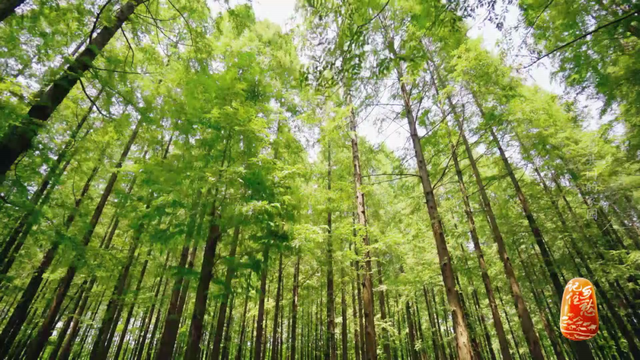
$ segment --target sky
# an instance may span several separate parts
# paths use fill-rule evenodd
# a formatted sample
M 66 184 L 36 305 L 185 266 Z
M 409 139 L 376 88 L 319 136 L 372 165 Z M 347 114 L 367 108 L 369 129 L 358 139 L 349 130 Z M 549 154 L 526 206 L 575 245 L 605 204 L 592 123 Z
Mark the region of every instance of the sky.
M 397 153 L 406 153 L 410 151 L 407 132 L 404 128 L 404 122 L 397 121 L 392 123 L 376 121 L 375 113 L 359 125 L 359 134 L 363 136 L 370 142 L 374 144 L 385 143 L 389 148 Z M 252 3 L 257 19 L 266 19 L 278 24 L 286 31 L 295 25 L 294 18 L 296 0 L 253 0 Z M 508 6 L 506 10 L 504 31 L 509 33 L 511 41 L 509 45 L 511 50 L 507 55 L 506 61 L 516 69 L 521 68 L 533 61 L 527 54 L 526 49 L 513 44 L 521 44 L 522 40 L 526 34 L 514 30 L 519 20 L 519 11 L 516 6 Z M 562 96 L 565 91 L 561 83 L 552 79 L 552 66 L 547 58 L 526 70 L 515 70 L 529 85 L 537 85 L 546 90 Z M 468 36 L 475 38 L 482 37 L 484 48 L 498 55 L 500 46 L 504 41 L 503 33 L 492 24 L 485 20 L 486 13 L 481 13 L 475 18 L 467 21 L 469 27 Z M 593 119 L 599 118 L 593 115 L 597 113 L 598 104 L 582 99 L 581 104 L 586 105 Z M 598 123 L 594 120 L 587 123 L 587 127 L 591 128 L 596 127 Z M 208 0 L 213 9 L 221 8 L 210 0 Z M 236 2 L 245 2 L 240 0 L 230 0 L 231 6 Z

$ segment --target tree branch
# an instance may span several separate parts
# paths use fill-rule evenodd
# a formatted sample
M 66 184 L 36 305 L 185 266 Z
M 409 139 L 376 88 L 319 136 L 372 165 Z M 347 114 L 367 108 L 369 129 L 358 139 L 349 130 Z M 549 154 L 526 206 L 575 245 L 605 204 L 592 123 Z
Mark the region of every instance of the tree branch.
M 595 33 L 605 28 L 625 20 L 631 17 L 640 13 L 640 10 L 636 10 L 632 12 L 617 19 L 597 27 L 594 29 L 556 48 L 542 56 L 538 58 L 534 61 L 528 65 L 523 68 L 526 69 L 532 66 L 538 62 L 551 55 Z

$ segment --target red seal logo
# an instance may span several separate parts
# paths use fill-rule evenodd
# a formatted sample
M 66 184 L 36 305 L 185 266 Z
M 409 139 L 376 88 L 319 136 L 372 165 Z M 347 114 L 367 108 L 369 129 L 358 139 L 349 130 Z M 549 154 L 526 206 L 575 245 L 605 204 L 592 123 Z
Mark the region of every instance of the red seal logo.
M 568 282 L 565 288 L 561 307 L 560 320 L 560 328 L 563 336 L 571 340 L 578 341 L 590 339 L 598 333 L 599 327 L 599 323 L 595 291 L 592 284 L 589 280 L 582 278 L 574 278 Z

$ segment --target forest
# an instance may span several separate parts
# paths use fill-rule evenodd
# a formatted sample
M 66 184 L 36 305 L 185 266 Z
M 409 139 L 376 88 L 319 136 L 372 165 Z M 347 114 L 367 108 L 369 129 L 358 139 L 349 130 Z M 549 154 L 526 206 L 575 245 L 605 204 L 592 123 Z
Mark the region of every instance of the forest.
M 0 359 L 253 360 L 409 360 L 640 359 L 640 6 L 631 0 L 298 0 L 289 29 L 263 18 L 251 2 L 179 0 L 0 0 Z M 566 284 L 578 276 L 591 280 L 597 300 L 598 334 L 587 341 L 570 341 L 560 332 L 561 305 Z M 468 34 L 479 13 L 507 39 L 518 31 L 523 41 L 506 41 L 498 52 Z M 546 62 L 563 94 L 547 91 L 527 77 L 529 69 Z M 519 66 L 510 61 L 509 49 L 529 54 Z M 387 132 L 398 141 L 375 141 L 365 134 Z

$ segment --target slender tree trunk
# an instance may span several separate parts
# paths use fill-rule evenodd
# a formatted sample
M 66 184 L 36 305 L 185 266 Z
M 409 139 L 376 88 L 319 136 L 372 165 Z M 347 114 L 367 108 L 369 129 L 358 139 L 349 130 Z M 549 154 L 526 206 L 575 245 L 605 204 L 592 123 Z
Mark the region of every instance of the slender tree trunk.
M 360 347 L 361 342 L 360 339 L 361 338 L 359 329 L 362 329 L 361 319 L 358 314 L 358 311 L 356 301 L 356 295 L 355 287 L 353 281 L 351 281 L 351 286 L 352 308 L 352 317 L 354 321 L 354 344 L 355 360 L 361 360 Z
M 247 292 L 245 295 L 243 314 L 242 317 L 242 323 L 240 333 L 237 350 L 235 356 L 235 360 L 243 360 L 243 350 L 246 345 L 245 337 L 246 331 L 246 318 L 249 300 L 249 295 Z M 291 360 L 295 360 L 295 356 L 293 356 Z M 292 344 L 296 342 L 293 340 Z
M 496 355 L 492 345 L 491 336 L 487 327 L 485 318 L 480 305 L 478 295 L 476 290 L 474 286 L 473 292 L 473 296 L 476 309 L 480 318 L 481 327 L 483 334 L 484 332 L 485 339 L 491 360 L 496 360 Z M 505 339 L 508 347 L 508 341 L 505 334 Z M 510 352 L 509 355 L 510 357 Z
M 423 291 L 429 319 L 431 330 L 432 345 L 433 345 L 435 357 L 436 360 L 445 360 L 446 357 L 442 348 L 442 342 L 439 335 L 440 331 L 436 323 L 436 319 L 434 316 L 434 312 L 431 305 L 431 301 L 429 299 L 428 293 L 425 285 L 423 285 Z M 437 316 L 437 312 L 435 315 Z
M 445 286 L 448 302 L 451 309 L 456 333 L 455 336 L 459 359 L 464 360 L 472 360 L 472 353 L 469 332 L 464 318 L 463 309 L 455 287 L 454 271 L 448 249 L 443 226 L 434 192 L 432 186 L 418 133 L 411 102 L 411 96 L 404 79 L 404 73 L 401 62 L 396 66 L 396 72 L 402 95 L 405 114 L 409 127 L 418 169 L 432 229 L 436 243 L 441 272 Z M 393 55 L 397 57 L 394 46 L 390 44 L 389 48 L 393 50 Z
M 381 320 L 385 323 L 387 319 L 386 308 L 386 302 L 382 270 L 380 260 L 376 260 L 376 264 L 378 279 L 378 284 L 382 289 L 378 297 L 380 310 Z M 385 356 L 385 360 L 391 360 L 391 352 L 390 339 L 388 330 L 383 329 L 383 349 Z
M 263 256 L 261 272 L 261 278 L 259 299 L 256 329 L 254 352 L 253 360 L 263 360 L 263 351 L 262 347 L 265 315 L 265 303 L 268 269 L 269 249 L 269 245 L 265 244 L 263 247 Z
M 225 328 L 224 343 L 222 347 L 222 352 L 221 354 L 222 360 L 229 360 L 230 344 L 231 336 L 233 321 L 233 310 L 235 302 L 235 296 L 236 295 L 232 294 L 229 304 L 229 313 L 227 317 L 227 322 Z
M 410 352 L 409 352 L 411 360 L 419 360 L 420 358 L 418 352 L 416 348 L 416 332 L 415 325 L 413 317 L 411 310 L 411 302 L 406 300 L 405 305 L 405 310 L 407 321 L 408 328 L 409 348 Z
M 0 358 L 5 357 L 15 340 L 27 317 L 28 311 L 31 306 L 43 280 L 43 276 L 52 264 L 60 244 L 59 240 L 56 239 L 43 258 L 36 272 L 31 278 L 11 316 L 5 325 L 0 336 Z M 65 220 L 65 230 L 68 230 L 75 219 L 76 214 L 91 186 L 93 180 L 98 171 L 99 167 L 95 166 L 84 185 L 79 198 L 75 202 L 74 210 L 69 214 Z M 56 233 L 56 238 L 60 235 Z
M 135 360 L 141 360 L 144 353 L 145 346 L 148 334 L 151 327 L 151 323 L 158 299 L 164 278 L 165 276 L 161 276 L 155 289 L 153 301 L 150 308 L 145 316 L 145 320 L 141 327 L 143 330 L 140 334 L 138 342 L 137 349 L 133 351 L 132 355 L 136 354 L 135 355 Z M 170 257 L 170 252 L 168 252 L 165 258 L 165 262 L 164 269 L 167 265 Z M 149 346 L 150 348 L 152 345 L 152 341 Z M 165 287 L 166 290 L 166 284 Z
M 358 261 L 355 261 L 356 280 L 356 284 L 358 307 L 358 319 L 360 334 L 359 342 L 361 357 L 363 360 L 367 359 L 366 353 L 367 349 L 365 343 L 365 330 L 363 310 L 362 292 L 361 290 L 362 288 L 358 285 L 361 283 L 360 272 L 361 268 Z M 356 253 L 357 256 L 357 250 Z
M 341 267 L 341 316 L 342 320 L 341 329 L 341 360 L 348 360 L 348 330 L 347 315 L 348 307 L 346 297 L 346 289 L 344 269 L 345 268 Z M 295 335 L 295 331 L 292 331 L 292 335 Z M 293 357 L 291 360 L 295 360 Z
M 173 353 L 178 332 L 181 317 L 178 310 L 179 301 L 181 292 L 184 286 L 185 281 L 183 275 L 177 275 L 173 283 L 170 301 L 167 313 L 165 317 L 165 321 L 156 358 L 156 360 L 169 360 Z M 193 201 L 193 207 L 188 221 L 185 239 L 178 264 L 178 269 L 184 269 L 186 265 L 189 254 L 189 247 L 193 238 L 198 216 L 198 209 L 200 205 L 201 192 L 199 190 L 197 195 Z
M 224 329 L 227 306 L 231 292 L 231 285 L 235 272 L 235 259 L 238 243 L 240 229 L 237 225 L 234 230 L 233 238 L 229 255 L 230 261 L 234 261 L 227 269 L 224 286 L 225 288 L 225 292 L 221 300 L 219 308 L 219 314 L 217 319 L 213 341 L 213 345 L 210 356 L 210 360 L 218 360 L 220 356 L 220 351 L 223 338 L 223 331 Z
M 52 305 L 45 319 L 38 332 L 37 336 L 28 352 L 27 360 L 36 360 L 39 356 L 51 334 L 57 316 L 63 301 L 76 274 L 77 270 L 77 264 L 72 264 L 67 270 L 66 274 L 60 282 Z M 82 246 L 85 247 L 89 244 L 95 229 L 115 185 L 118 175 L 118 170 L 126 158 L 139 132 L 142 122 L 139 120 L 128 140 L 118 162 L 115 167 L 116 171 L 112 173 L 93 214 L 88 227 L 82 239 Z
M 85 280 L 81 285 L 78 293 L 75 298 L 71 313 L 67 318 L 64 323 L 61 330 L 58 332 L 56 344 L 52 350 L 49 355 L 49 360 L 56 360 L 58 354 L 63 344 L 67 334 L 71 326 L 74 316 L 78 309 L 86 291 L 87 281 Z
M 357 132 L 357 125 L 355 111 L 351 108 L 350 117 L 351 145 L 352 151 L 352 159 L 354 171 L 354 180 L 356 196 L 356 208 L 358 224 L 361 229 L 360 235 L 364 249 L 364 261 L 361 269 L 362 275 L 362 285 L 363 307 L 365 327 L 364 333 L 366 350 L 364 355 L 363 360 L 377 360 L 377 350 L 376 340 L 373 289 L 373 285 L 371 277 L 372 272 L 371 257 L 369 247 L 370 246 L 367 225 L 366 206 L 364 193 L 362 191 L 362 177 L 359 150 Z M 350 89 L 347 89 L 347 104 L 351 103 Z
M 511 291 L 521 323 L 523 333 L 528 343 L 530 352 L 534 359 L 543 359 L 542 348 L 529 311 L 525 302 L 510 259 L 507 253 L 506 247 L 496 220 L 492 207 L 470 146 L 465 134 L 462 122 L 458 122 L 460 137 L 463 142 L 472 171 L 478 187 L 485 213 L 492 231 L 493 237 L 496 242 L 499 256 L 502 261 L 505 273 L 509 282 Z
M 278 336 L 278 322 L 280 311 L 280 301 L 282 289 L 283 258 L 283 254 L 281 250 L 279 258 L 278 272 L 277 285 L 276 297 L 274 315 L 274 320 L 272 333 L 271 338 L 272 338 L 271 347 L 271 360 L 278 360 L 277 342 Z
M 552 282 L 557 298 L 561 301 L 564 290 L 549 251 L 544 240 L 542 233 L 532 213 L 527 199 L 524 194 L 514 173 L 507 157 L 493 128 L 489 128 L 492 138 L 498 149 L 501 158 L 503 162 L 521 205 L 530 227 L 546 268 L 548 272 Z M 594 358 L 588 344 L 584 342 L 572 342 L 571 344 L 578 353 L 581 359 L 589 360 Z M 484 118 L 484 113 L 481 106 L 478 102 L 477 105 Z
M 300 259 L 301 259 L 299 250 L 296 258 L 296 262 L 294 270 L 294 276 L 292 290 L 292 298 L 291 321 L 290 352 L 291 356 L 289 360 L 296 360 L 297 331 L 298 304 L 299 288 Z
M 164 304 L 165 295 L 168 287 L 169 282 L 168 280 L 163 282 L 164 284 L 162 293 L 160 303 L 156 311 L 155 319 L 153 327 L 151 333 L 150 338 L 149 345 L 147 349 L 146 359 L 148 360 L 152 359 L 153 353 L 156 347 L 156 339 L 157 339 L 156 335 L 160 324 L 162 319 L 161 318 L 162 311 Z M 166 269 L 166 263 L 165 266 Z
M 550 325 L 549 326 L 550 320 L 547 316 L 543 309 L 540 305 L 542 302 L 535 288 L 533 279 L 530 274 L 527 267 L 528 266 L 525 262 L 519 249 L 517 249 L 519 258 L 523 268 L 526 277 L 528 281 L 532 287 L 532 293 L 540 314 L 541 319 L 543 323 L 545 330 L 551 342 L 554 353 L 557 359 L 561 360 L 565 359 L 561 344 L 558 340 L 556 336 L 557 329 L 552 329 Z
M 195 296 L 195 300 L 190 327 L 187 346 L 185 356 L 185 360 L 197 360 L 201 351 L 200 343 L 202 338 L 202 330 L 208 296 L 208 292 L 213 275 L 213 268 L 217 245 L 222 235 L 218 221 L 217 199 L 219 187 L 216 187 L 215 193 L 213 197 L 213 201 L 209 213 L 209 219 L 210 223 L 207 240 L 203 255 L 199 281 Z M 226 162 L 229 149 L 231 132 L 229 132 L 224 149 L 218 177 L 220 179 Z
M 134 239 L 134 241 L 130 246 L 130 248 L 127 261 L 115 284 L 111 297 L 107 305 L 107 307 L 103 316 L 103 320 L 99 329 L 92 348 L 91 355 L 90 355 L 92 359 L 103 360 L 107 357 L 109 348 L 106 345 L 109 334 L 114 324 L 118 324 L 115 321 L 115 316 L 121 307 L 121 297 L 124 292 L 129 273 L 136 253 L 138 239 Z
M 17 255 L 21 249 L 30 232 L 37 220 L 37 209 L 41 209 L 48 201 L 51 194 L 56 187 L 59 179 L 64 173 L 69 165 L 73 156 L 68 154 L 76 142 L 77 136 L 89 117 L 93 109 L 92 104 L 87 111 L 72 131 L 67 141 L 54 162 L 43 178 L 41 184 L 29 199 L 30 207 L 21 218 L 3 245 L 0 255 L 0 275 L 6 275 L 11 267 Z M 60 166 L 64 160 L 64 165 Z M 0 277 L 1 282 L 4 277 Z
M 508 343 L 502 322 L 497 306 L 493 289 L 484 258 L 484 256 L 476 229 L 475 221 L 471 207 L 461 168 L 458 160 L 457 147 L 451 144 L 452 157 L 454 164 L 459 185 L 468 222 L 469 230 L 481 271 L 483 281 L 488 298 L 494 324 L 499 342 L 501 353 L 503 360 L 512 360 L 509 350 Z
M 88 285 L 85 289 L 81 302 L 79 306 L 74 313 L 73 318 L 68 334 L 65 338 L 62 346 L 56 359 L 62 360 L 66 360 L 69 358 L 73 344 L 79 332 L 79 325 L 87 305 L 90 294 L 96 282 L 96 278 L 92 277 Z
M 7 172 L 21 155 L 30 149 L 32 140 L 37 134 L 38 128 L 48 121 L 51 115 L 67 96 L 77 82 L 81 80 L 83 73 L 90 69 L 94 60 L 133 13 L 138 5 L 144 2 L 143 0 L 133 0 L 122 5 L 108 25 L 103 27 L 89 42 L 82 52 L 73 60 L 47 90 L 42 92 L 20 124 L 12 125 L 0 140 L 0 153 L 5 155 L 0 158 L 0 182 Z M 0 9 L 0 22 L 4 13 Z
M 137 285 L 136 286 L 133 301 L 130 306 L 128 311 L 120 338 L 117 345 L 115 354 L 114 359 L 118 360 L 128 331 L 129 324 L 132 318 L 138 296 L 140 292 L 148 264 L 149 258 L 152 254 L 151 249 L 149 249 L 141 270 Z
M 332 360 L 337 360 L 337 348 L 335 332 L 335 308 L 334 285 L 333 253 L 332 236 L 332 213 L 331 204 L 329 200 L 329 209 L 327 213 L 327 226 L 328 230 L 327 237 L 327 248 L 326 252 L 327 256 L 327 300 L 326 304 L 327 318 L 327 326 L 325 350 L 326 355 L 325 358 Z M 328 147 L 328 159 L 327 182 L 327 189 L 330 195 L 331 193 L 331 171 L 332 167 L 331 158 L 331 145 L 329 142 Z

